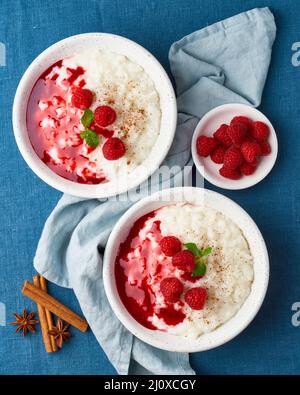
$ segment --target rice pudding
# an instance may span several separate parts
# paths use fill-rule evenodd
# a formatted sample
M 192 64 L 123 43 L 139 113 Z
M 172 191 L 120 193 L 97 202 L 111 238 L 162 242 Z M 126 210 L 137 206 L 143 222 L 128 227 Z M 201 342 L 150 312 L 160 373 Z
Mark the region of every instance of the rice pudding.
M 149 329 L 164 331 L 170 334 L 195 338 L 212 331 L 233 317 L 241 307 L 250 293 L 254 276 L 253 259 L 247 242 L 240 228 L 230 219 L 220 212 L 208 207 L 201 207 L 182 202 L 165 206 L 146 215 L 135 222 L 125 241 L 121 244 L 115 264 L 116 285 L 122 302 L 133 317 L 141 324 Z
M 160 130 L 161 115 L 159 95 L 152 80 L 143 68 L 123 55 L 98 49 L 92 49 L 58 61 L 47 69 L 37 80 L 30 95 L 27 108 L 27 129 L 32 146 L 39 157 L 58 175 L 75 182 L 93 184 L 108 182 L 120 176 L 125 176 L 142 163 L 149 155 L 158 137 Z

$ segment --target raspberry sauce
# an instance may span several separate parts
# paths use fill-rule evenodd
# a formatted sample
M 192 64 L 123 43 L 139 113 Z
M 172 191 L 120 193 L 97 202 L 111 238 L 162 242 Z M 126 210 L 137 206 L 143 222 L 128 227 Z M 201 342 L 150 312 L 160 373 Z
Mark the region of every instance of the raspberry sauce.
M 71 103 L 72 88 L 77 87 L 82 87 L 85 85 L 84 76 L 84 70 L 82 67 L 72 68 L 67 68 L 63 66 L 63 61 L 60 60 L 43 72 L 36 82 L 33 88 L 29 98 L 26 117 L 28 134 L 32 145 L 39 158 L 52 170 L 60 176 L 71 181 L 88 184 L 98 184 L 107 181 L 103 173 L 97 169 L 96 163 L 90 160 L 88 156 L 91 150 L 80 137 L 80 133 L 83 129 L 80 121 L 83 111 L 74 107 Z
M 162 305 L 158 301 L 158 292 L 157 290 L 162 279 L 173 274 L 175 269 L 173 268 L 170 257 L 164 256 L 159 245 L 159 241 L 163 238 L 160 228 L 160 221 L 153 221 L 151 228 L 145 230 L 148 220 L 155 218 L 156 211 L 152 211 L 137 220 L 132 227 L 126 239 L 120 246 L 119 252 L 115 264 L 115 275 L 117 288 L 121 299 L 125 307 L 137 322 L 149 329 L 155 330 L 158 328 L 151 322 L 151 318 L 155 315 L 162 320 L 168 325 L 173 326 L 178 324 L 186 318 L 182 308 L 183 303 Z

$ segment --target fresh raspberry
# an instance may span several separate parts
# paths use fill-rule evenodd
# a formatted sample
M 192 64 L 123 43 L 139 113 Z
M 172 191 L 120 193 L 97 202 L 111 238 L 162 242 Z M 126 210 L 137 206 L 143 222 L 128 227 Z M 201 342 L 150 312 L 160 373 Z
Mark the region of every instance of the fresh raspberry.
M 194 310 L 202 310 L 204 307 L 206 300 L 206 289 L 202 287 L 196 287 L 188 290 L 185 295 L 185 302 Z
M 123 142 L 119 138 L 113 137 L 108 139 L 107 139 L 102 148 L 103 156 L 108 160 L 116 160 L 120 158 L 125 154 L 126 150 L 126 148 Z
M 228 134 L 233 144 L 238 144 L 242 142 L 246 139 L 247 135 L 247 127 L 242 123 L 233 123 L 228 129 Z
M 242 164 L 243 160 L 243 156 L 241 152 L 238 148 L 234 147 L 231 147 L 225 152 L 224 157 L 224 166 L 228 169 L 229 169 L 233 170 L 237 168 Z
M 241 169 L 241 173 L 245 176 L 247 176 L 251 175 L 255 172 L 256 168 L 256 161 L 253 165 L 247 162 L 246 162 L 244 163 L 243 163 L 240 169 Z
M 245 116 L 235 116 L 231 121 L 230 125 L 232 125 L 236 123 L 240 123 L 243 124 L 250 130 L 252 126 L 253 122 L 252 120 Z
M 240 150 L 243 143 L 242 142 L 240 143 L 236 143 L 231 146 L 234 147 Z
M 109 106 L 103 105 L 102 106 L 98 106 L 95 110 L 94 115 L 94 120 L 96 124 L 102 127 L 105 127 L 115 122 L 117 116 L 115 110 Z
M 225 124 L 222 124 L 214 133 L 213 135 L 216 140 L 224 145 L 228 147 L 230 147 L 232 144 L 231 138 L 229 137 L 228 132 L 229 126 Z
M 258 158 L 254 158 L 256 159 L 251 162 L 246 162 L 253 167 L 257 167 L 258 164 L 257 159 Z
M 89 89 L 75 88 L 72 91 L 72 93 L 71 102 L 74 107 L 84 110 L 90 107 L 92 103 L 93 99 L 93 94 Z
M 219 174 L 226 178 L 234 180 L 240 179 L 241 175 L 239 168 L 235 169 L 228 169 L 228 168 L 224 166 L 219 170 Z
M 113 137 L 115 131 L 107 129 L 94 124 L 92 126 L 91 124 L 91 129 L 95 131 L 97 134 L 101 135 L 106 138 L 110 138 Z
M 216 140 L 214 138 L 205 136 L 204 135 L 199 137 L 198 138 L 196 144 L 197 149 L 197 153 L 201 156 L 206 157 L 210 155 L 214 150 L 216 148 L 217 144 Z
M 173 256 L 172 261 L 173 266 L 178 268 L 179 269 L 187 272 L 191 272 L 194 270 L 195 266 L 195 258 L 194 254 L 190 251 L 186 250 L 184 250 L 177 253 Z
M 258 121 L 253 123 L 253 127 L 251 129 L 251 134 L 254 139 L 258 142 L 266 141 L 269 135 L 269 128 L 265 123 Z
M 163 253 L 167 256 L 173 256 L 177 253 L 181 251 L 182 247 L 182 243 L 181 242 L 177 237 L 173 236 L 166 236 L 161 239 L 159 244 Z
M 179 300 L 184 288 L 183 285 L 179 279 L 175 277 L 169 277 L 164 279 L 163 279 L 160 284 L 160 290 L 163 295 L 166 302 L 174 303 L 178 301 Z
M 224 159 L 224 155 L 228 148 L 228 147 L 225 146 L 224 145 L 217 147 L 210 156 L 212 161 L 215 163 L 220 164 L 222 164 Z
M 259 144 L 261 149 L 261 154 L 262 156 L 266 156 L 270 154 L 271 153 L 271 149 L 270 144 L 266 141 L 264 141 Z
M 247 141 L 243 143 L 241 147 L 241 151 L 243 155 L 245 160 L 250 163 L 254 161 L 258 155 L 259 156 L 261 153 L 261 149 L 258 143 L 249 141 Z

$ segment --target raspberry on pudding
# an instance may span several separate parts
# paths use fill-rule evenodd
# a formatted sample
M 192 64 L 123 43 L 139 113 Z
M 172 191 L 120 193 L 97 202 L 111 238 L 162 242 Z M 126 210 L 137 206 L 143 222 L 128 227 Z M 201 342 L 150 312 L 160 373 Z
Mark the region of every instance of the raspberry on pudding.
M 188 273 L 192 273 L 195 267 L 195 258 L 194 254 L 190 251 L 189 250 L 185 250 L 179 252 L 173 256 L 172 262 L 173 266 Z
M 102 148 L 103 156 L 108 160 L 116 160 L 120 158 L 125 154 L 126 150 L 126 148 L 124 144 L 121 139 L 114 137 L 110 137 L 104 144 Z
M 160 247 L 163 253 L 167 256 L 173 256 L 177 253 L 181 251 L 182 245 L 181 241 L 177 238 L 173 236 L 164 236 L 160 241 Z
M 116 112 L 109 106 L 105 106 L 103 105 L 96 108 L 94 114 L 94 118 L 95 122 L 98 126 L 105 127 L 110 125 L 114 123 L 117 117 Z
M 74 88 L 72 91 L 71 102 L 73 106 L 82 110 L 84 110 L 90 107 L 93 101 L 93 92 L 87 89 L 83 89 L 78 87 L 79 88 Z
M 159 135 L 161 116 L 159 95 L 152 80 L 142 67 L 122 55 L 94 48 L 58 61 L 43 72 L 36 82 L 30 95 L 27 108 L 27 130 L 33 148 L 42 161 L 52 170 L 60 176 L 74 182 L 90 184 L 106 183 L 129 174 L 148 157 Z
M 212 208 L 196 206 L 183 202 L 162 207 L 145 215 L 136 221 L 125 240 L 120 246 L 115 263 L 116 284 L 122 302 L 131 315 L 142 325 L 151 330 L 157 330 L 180 336 L 195 338 L 212 331 L 235 315 L 250 294 L 253 278 L 253 259 L 247 242 L 240 228 L 230 219 Z

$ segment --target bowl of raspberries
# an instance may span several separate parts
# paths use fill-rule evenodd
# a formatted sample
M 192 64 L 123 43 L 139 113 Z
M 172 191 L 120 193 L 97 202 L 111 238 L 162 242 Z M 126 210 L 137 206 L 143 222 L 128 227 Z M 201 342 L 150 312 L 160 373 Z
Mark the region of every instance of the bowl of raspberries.
M 194 162 L 196 167 L 203 177 L 211 183 L 219 187 L 226 189 L 244 189 L 256 184 L 266 177 L 273 167 L 276 160 L 278 149 L 277 137 L 274 129 L 271 123 L 266 116 L 256 109 L 250 106 L 243 104 L 226 104 L 217 107 L 206 114 L 196 126 L 192 141 L 192 153 Z

